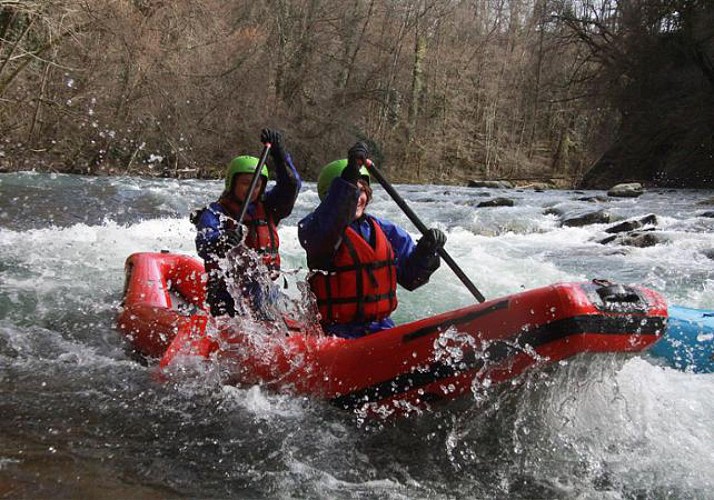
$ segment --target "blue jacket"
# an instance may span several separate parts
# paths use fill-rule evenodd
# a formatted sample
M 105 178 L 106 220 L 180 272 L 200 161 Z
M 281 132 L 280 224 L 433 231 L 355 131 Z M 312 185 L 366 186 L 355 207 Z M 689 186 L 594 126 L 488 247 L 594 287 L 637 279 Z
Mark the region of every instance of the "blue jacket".
M 371 227 L 364 217 L 352 222 L 360 192 L 357 186 L 338 177 L 332 183 L 324 200 L 313 212 L 301 220 L 298 225 L 298 235 L 300 243 L 306 251 L 308 267 L 313 270 L 328 269 L 338 247 L 341 243 L 343 234 L 348 225 L 360 234 L 366 241 L 370 240 Z M 430 276 L 441 265 L 437 254 L 426 255 L 420 252 L 415 252 L 416 244 L 405 230 L 387 220 L 370 216 L 380 225 L 393 249 L 397 263 L 397 282 L 404 288 L 411 291 L 428 282 Z M 395 326 L 392 318 L 388 317 L 381 320 L 367 323 L 360 322 L 325 326 L 328 333 L 347 338 L 357 338 L 366 334 Z

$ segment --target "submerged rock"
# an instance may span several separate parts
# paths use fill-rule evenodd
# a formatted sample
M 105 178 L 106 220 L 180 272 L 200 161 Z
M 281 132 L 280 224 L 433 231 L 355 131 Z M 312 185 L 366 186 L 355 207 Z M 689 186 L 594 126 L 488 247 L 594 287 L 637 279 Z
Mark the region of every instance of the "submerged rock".
M 597 195 L 599 196 L 589 196 L 576 198 L 576 201 L 579 201 L 595 203 L 600 203 L 609 201 L 608 197 Z
M 706 211 L 699 215 L 700 217 L 713 218 L 714 218 L 714 211 Z
M 560 218 L 561 217 L 565 214 L 565 210 L 555 207 L 549 207 L 544 210 L 543 211 L 543 215 L 554 215 Z
M 512 199 L 499 197 L 500 198 L 496 198 L 478 203 L 477 208 L 486 207 L 498 207 L 505 206 L 509 207 L 514 206 L 514 202 Z
M 619 247 L 621 248 L 615 248 L 605 251 L 604 254 L 612 256 L 613 255 L 622 256 L 626 256 L 630 254 L 631 250 L 628 248 Z

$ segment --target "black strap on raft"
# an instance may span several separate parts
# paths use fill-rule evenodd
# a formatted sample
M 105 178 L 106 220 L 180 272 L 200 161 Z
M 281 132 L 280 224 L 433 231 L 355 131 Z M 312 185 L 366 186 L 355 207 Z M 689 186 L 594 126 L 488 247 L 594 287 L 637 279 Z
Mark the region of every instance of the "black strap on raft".
M 584 287 L 593 303 L 598 309 L 613 312 L 625 312 L 646 311 L 648 307 L 647 302 L 643 295 L 635 288 L 602 279 L 593 279 L 591 285 L 585 285 Z
M 613 284 L 598 289 L 597 292 L 601 299 L 605 302 L 636 302 L 640 300 L 640 298 L 636 292 L 632 288 L 626 287 L 621 284 Z

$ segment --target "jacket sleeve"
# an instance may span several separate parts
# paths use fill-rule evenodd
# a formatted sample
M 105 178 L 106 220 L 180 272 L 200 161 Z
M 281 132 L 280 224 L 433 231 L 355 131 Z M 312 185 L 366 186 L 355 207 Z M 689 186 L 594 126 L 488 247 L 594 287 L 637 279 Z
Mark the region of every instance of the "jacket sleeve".
M 375 217 L 393 248 L 397 262 L 397 281 L 401 286 L 407 290 L 412 291 L 428 282 L 431 275 L 437 270 L 440 265 L 440 260 L 438 257 L 434 258 L 430 255 L 426 255 L 416 251 L 416 245 L 409 234 L 402 228 L 389 221 Z
M 315 210 L 298 223 L 298 237 L 301 244 L 306 251 L 308 267 L 312 269 L 325 269 L 331 260 L 342 238 L 344 231 L 353 218 L 355 213 L 359 196 L 359 189 L 353 184 L 338 177 L 332 183 L 325 198 Z
M 218 214 L 209 208 L 205 208 L 197 219 L 196 226 L 197 232 L 195 242 L 198 255 L 206 262 L 214 261 L 225 256 L 225 246 L 222 241 L 223 229 Z
M 272 215 L 276 223 L 281 220 L 289 216 L 292 211 L 302 184 L 299 174 L 293 163 L 289 153 L 285 153 L 281 161 L 277 161 L 275 167 L 276 179 L 276 183 L 266 194 L 264 200 L 264 206 Z

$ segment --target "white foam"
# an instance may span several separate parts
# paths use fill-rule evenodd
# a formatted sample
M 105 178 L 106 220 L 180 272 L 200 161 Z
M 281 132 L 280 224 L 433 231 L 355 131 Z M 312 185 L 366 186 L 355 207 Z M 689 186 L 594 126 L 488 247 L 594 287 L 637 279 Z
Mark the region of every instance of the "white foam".
M 615 475 L 630 488 L 649 490 L 674 484 L 692 490 L 709 491 L 714 484 L 714 479 L 708 472 L 714 468 L 714 455 L 711 451 L 714 435 L 711 418 L 714 413 L 714 374 L 698 376 L 656 366 L 641 358 L 634 357 L 613 373 L 606 364 L 599 377 L 596 369 L 587 370 L 587 380 L 579 379 L 576 371 L 568 370 L 559 375 L 548 400 L 543 403 L 545 422 L 553 436 L 555 455 L 564 460 L 574 451 L 589 464 L 593 477 L 603 473 Z

